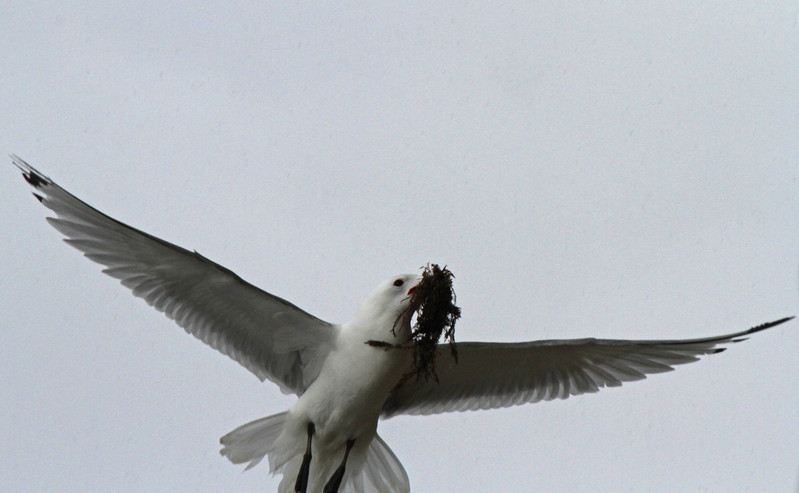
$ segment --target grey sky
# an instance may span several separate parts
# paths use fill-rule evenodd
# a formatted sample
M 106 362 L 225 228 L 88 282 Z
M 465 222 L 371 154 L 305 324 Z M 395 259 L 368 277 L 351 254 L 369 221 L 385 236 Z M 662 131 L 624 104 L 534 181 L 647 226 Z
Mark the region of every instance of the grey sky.
M 234 270 L 247 280 L 331 322 L 345 322 L 378 281 L 432 262 L 449 265 L 463 312 L 457 339 L 515 341 L 547 338 L 672 338 L 710 336 L 796 314 L 799 237 L 799 13 L 795 2 L 712 4 L 680 2 L 604 6 L 518 3 L 439 7 L 423 2 L 398 6 L 240 2 L 134 2 L 100 6 L 73 2 L 4 2 L 0 8 L 0 154 L 17 153 L 74 194 L 116 218 L 200 253 Z M 0 167 L 2 275 L 0 279 L 0 440 L 0 491 L 272 491 L 277 483 L 264 464 L 244 474 L 218 454 L 218 438 L 242 423 L 286 409 L 294 400 L 191 337 L 62 242 L 9 160 Z M 678 371 L 587 396 L 496 411 L 390 419 L 378 429 L 409 472 L 414 491 L 796 491 L 799 472 L 799 329 L 794 321 Z

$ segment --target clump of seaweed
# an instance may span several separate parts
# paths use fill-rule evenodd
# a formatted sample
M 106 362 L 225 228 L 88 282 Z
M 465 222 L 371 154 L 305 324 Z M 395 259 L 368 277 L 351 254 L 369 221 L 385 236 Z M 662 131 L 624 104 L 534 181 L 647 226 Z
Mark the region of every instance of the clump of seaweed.
M 435 369 L 436 348 L 443 332 L 444 339 L 449 341 L 451 353 L 457 363 L 457 350 L 454 337 L 455 325 L 461 314 L 460 308 L 455 305 L 456 298 L 452 285 L 453 274 L 446 266 L 442 268 L 435 264 L 428 264 L 424 269 L 420 283 L 412 290 L 409 302 L 410 309 L 418 313 L 415 324 L 412 329 L 411 342 L 413 354 L 414 370 L 403 378 L 404 381 L 415 375 L 417 380 L 423 378 L 427 380 L 432 376 L 437 383 L 438 379 Z

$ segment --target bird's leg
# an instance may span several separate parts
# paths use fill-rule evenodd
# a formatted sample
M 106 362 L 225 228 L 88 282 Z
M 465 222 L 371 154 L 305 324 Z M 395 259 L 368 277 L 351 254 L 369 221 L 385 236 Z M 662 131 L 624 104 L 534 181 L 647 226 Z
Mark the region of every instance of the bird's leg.
M 308 423 L 307 430 L 307 447 L 299 471 L 295 486 L 295 492 L 300 493 L 306 493 L 308 482 L 312 454 L 311 449 L 312 437 L 315 431 L 315 427 L 313 423 Z
M 346 448 L 343 460 L 340 465 L 333 474 L 327 483 L 324 488 L 323 493 L 337 493 L 343 478 L 345 471 L 345 465 L 349 454 L 354 444 L 354 439 L 351 439 L 346 442 Z

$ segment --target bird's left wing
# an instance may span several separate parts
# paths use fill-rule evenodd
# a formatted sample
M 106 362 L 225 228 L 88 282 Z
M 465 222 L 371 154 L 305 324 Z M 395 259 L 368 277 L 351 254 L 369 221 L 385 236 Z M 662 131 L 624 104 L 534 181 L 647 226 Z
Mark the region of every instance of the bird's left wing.
M 673 366 L 697 361 L 699 356 L 724 351 L 719 345 L 741 341 L 751 334 L 779 325 L 794 317 L 789 317 L 755 327 L 745 331 L 715 337 L 686 340 L 605 340 L 597 339 L 553 340 L 516 343 L 491 343 L 465 342 L 457 344 L 457 363 L 450 354 L 449 344 L 439 345 L 436 360 L 436 370 L 439 381 L 410 380 L 394 390 L 382 409 L 382 418 L 388 418 L 400 414 L 423 415 L 457 411 L 499 408 L 595 392 L 604 387 L 620 386 L 623 382 L 644 379 L 647 374 L 671 371 Z
M 18 157 L 12 155 L 13 163 L 22 170 L 24 178 L 35 190 L 35 197 L 56 215 L 46 220 L 66 237 L 65 241 L 82 252 L 90 259 L 105 266 L 103 272 L 117 279 L 137 296 L 172 319 L 189 333 L 243 365 L 262 380 L 268 379 L 278 384 L 283 392 L 302 394 L 318 375 L 322 363 L 332 347 L 338 328 L 311 315 L 285 300 L 270 294 L 244 281 L 233 272 L 195 252 L 189 251 L 126 225 L 100 212 L 72 195 Z

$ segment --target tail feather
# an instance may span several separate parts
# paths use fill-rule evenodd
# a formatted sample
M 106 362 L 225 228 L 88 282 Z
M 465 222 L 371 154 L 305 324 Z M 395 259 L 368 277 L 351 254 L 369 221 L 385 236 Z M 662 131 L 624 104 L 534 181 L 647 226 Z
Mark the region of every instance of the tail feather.
M 363 467 L 361 477 L 364 476 L 368 486 L 362 491 L 393 491 L 405 493 L 410 492 L 410 484 L 408 476 L 404 468 L 397 457 L 384 441 L 376 434 L 369 447 L 365 463 Z
M 409 477 L 398 459 L 388 446 L 378 435 L 374 435 L 366 450 L 356 446 L 347 464 L 347 471 L 341 489 L 342 493 L 359 493 L 375 491 L 399 493 L 408 493 L 410 489 Z M 223 447 L 219 452 L 235 464 L 248 463 L 246 470 L 254 467 L 265 457 L 280 452 L 275 447 L 284 427 L 287 416 L 286 412 L 253 421 L 241 426 L 222 437 L 220 441 Z M 284 475 L 279 487 L 280 493 L 293 491 L 294 484 L 302 457 L 302 450 L 285 460 L 280 460 L 280 465 L 271 472 Z M 318 464 L 314 472 L 327 477 L 338 464 Z M 318 481 L 324 478 L 311 478 Z
M 260 462 L 269 452 L 273 443 L 275 442 L 282 432 L 287 413 L 283 412 L 253 421 L 237 428 L 221 438 L 220 443 L 224 446 L 219 452 L 233 463 L 238 464 L 249 462 L 245 470 L 252 468 Z

